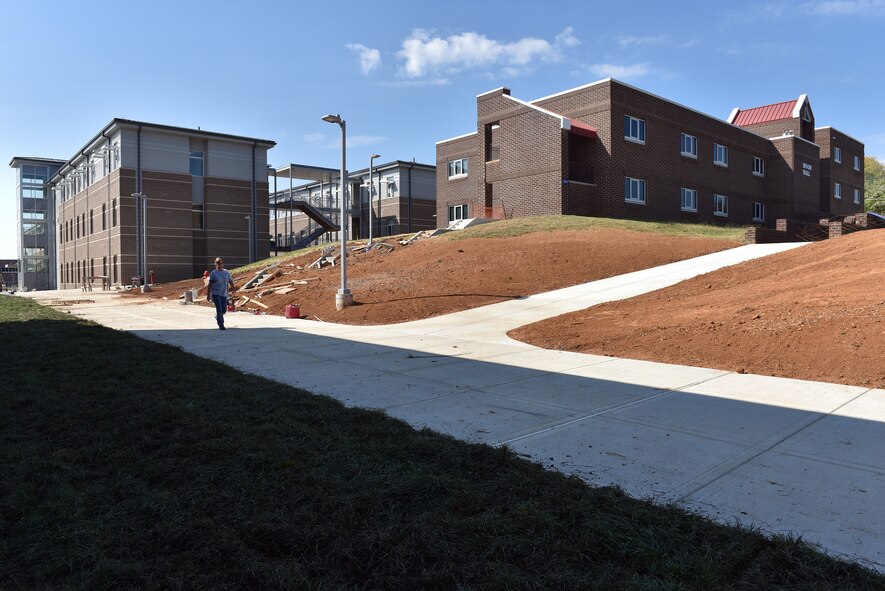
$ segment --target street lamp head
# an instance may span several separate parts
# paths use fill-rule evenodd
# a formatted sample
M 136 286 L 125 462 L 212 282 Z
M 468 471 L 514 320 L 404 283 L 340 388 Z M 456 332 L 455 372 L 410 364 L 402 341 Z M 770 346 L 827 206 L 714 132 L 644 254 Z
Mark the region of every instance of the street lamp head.
M 334 123 L 341 124 L 342 122 L 340 115 L 334 115 L 330 114 L 323 117 L 322 116 L 322 120 L 330 123 Z
M 377 158 L 380 158 L 380 155 L 378 154 L 372 154 L 370 157 L 371 160 L 373 160 Z

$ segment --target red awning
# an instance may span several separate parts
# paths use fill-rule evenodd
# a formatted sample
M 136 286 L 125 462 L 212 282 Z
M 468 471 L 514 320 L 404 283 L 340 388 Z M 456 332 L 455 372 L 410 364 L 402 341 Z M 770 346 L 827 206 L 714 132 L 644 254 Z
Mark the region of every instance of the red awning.
M 570 123 L 570 131 L 576 134 L 594 139 L 598 138 L 596 128 L 571 118 Z

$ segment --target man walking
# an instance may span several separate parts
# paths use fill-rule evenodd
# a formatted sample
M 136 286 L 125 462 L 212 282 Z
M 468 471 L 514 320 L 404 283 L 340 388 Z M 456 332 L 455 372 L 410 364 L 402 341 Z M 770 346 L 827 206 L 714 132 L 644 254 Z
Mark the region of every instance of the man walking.
M 224 268 L 224 264 L 222 258 L 215 258 L 215 268 L 209 275 L 208 279 L 207 300 L 214 303 L 216 310 L 216 318 L 219 330 L 225 330 L 224 321 L 224 315 L 227 310 L 228 298 L 228 287 L 235 288 L 232 278 L 229 272 Z

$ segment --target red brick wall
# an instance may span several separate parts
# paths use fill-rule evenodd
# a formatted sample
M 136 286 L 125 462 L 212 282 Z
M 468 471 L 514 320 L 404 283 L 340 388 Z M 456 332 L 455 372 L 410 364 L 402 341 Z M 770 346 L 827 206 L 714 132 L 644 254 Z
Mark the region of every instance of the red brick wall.
M 821 147 L 821 164 L 820 187 L 822 210 L 832 215 L 848 215 L 859 212 L 864 211 L 864 198 L 863 191 L 864 187 L 863 168 L 864 145 L 841 132 L 830 127 L 825 127 L 816 130 L 816 141 Z M 833 147 L 840 147 L 842 151 L 842 164 L 836 163 L 833 159 Z M 842 200 L 835 199 L 834 192 L 834 182 L 842 183 Z M 853 192 L 855 188 L 860 190 L 861 204 L 855 204 Z M 860 171 L 854 171 L 854 156 L 860 156 Z

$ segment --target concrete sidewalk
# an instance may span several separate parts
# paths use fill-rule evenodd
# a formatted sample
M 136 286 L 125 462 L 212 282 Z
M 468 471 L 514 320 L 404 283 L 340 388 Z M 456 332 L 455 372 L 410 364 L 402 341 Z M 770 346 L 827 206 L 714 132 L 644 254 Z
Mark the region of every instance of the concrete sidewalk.
M 236 313 L 228 317 L 228 332 L 216 331 L 212 310 L 163 302 L 144 304 L 105 294 L 69 292 L 68 296 L 96 301 L 69 307 L 74 314 L 237 367 L 241 370 L 334 397 L 353 406 L 381 408 L 396 417 L 468 440 L 508 446 L 555 470 L 578 475 L 596 485 L 616 484 L 635 496 L 679 504 L 724 522 L 754 523 L 770 533 L 795 533 L 829 551 L 885 571 L 885 495 L 885 456 L 878 447 L 885 436 L 885 391 L 541 349 L 509 339 L 504 332 L 521 325 L 615 299 L 629 298 L 725 266 L 800 245 L 749 245 L 677 263 L 472 310 L 399 325 L 362 327 Z M 66 294 L 40 292 L 27 295 L 44 300 Z

